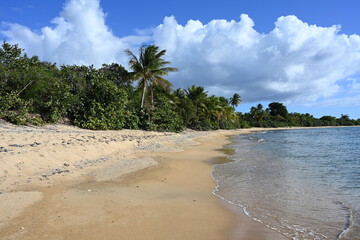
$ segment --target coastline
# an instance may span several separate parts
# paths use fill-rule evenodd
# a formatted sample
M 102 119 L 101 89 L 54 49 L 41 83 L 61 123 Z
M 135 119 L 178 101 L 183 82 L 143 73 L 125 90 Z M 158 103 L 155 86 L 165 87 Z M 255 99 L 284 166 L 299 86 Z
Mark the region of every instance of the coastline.
M 15 126 L 7 123 L 0 125 L 1 153 L 0 164 L 0 198 L 1 202 L 0 239 L 36 239 L 43 236 L 53 239 L 118 239 L 119 235 L 126 239 L 158 239 L 210 239 L 255 239 L 288 239 L 253 220 L 211 193 L 217 185 L 211 176 L 212 167 L 208 160 L 227 155 L 220 151 L 229 141 L 226 136 L 249 133 L 256 131 L 282 129 L 258 129 L 226 130 L 207 132 L 161 133 L 130 130 L 114 131 L 90 131 L 62 125 L 51 125 L 43 127 L 33 127 Z

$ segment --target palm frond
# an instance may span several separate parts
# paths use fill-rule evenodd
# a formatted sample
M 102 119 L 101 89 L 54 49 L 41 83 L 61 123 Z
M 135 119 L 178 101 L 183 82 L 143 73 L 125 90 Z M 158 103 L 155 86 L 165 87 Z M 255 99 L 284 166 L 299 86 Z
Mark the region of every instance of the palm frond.
M 171 72 L 179 71 L 178 69 L 173 67 L 164 67 L 172 62 L 167 61 L 162 58 L 165 54 L 167 50 L 162 50 L 160 51 L 158 46 L 154 45 L 142 45 L 139 49 L 139 57 L 137 57 L 129 50 L 125 51 L 129 58 L 129 65 L 133 72 L 130 73 L 132 80 L 138 80 L 138 89 L 143 88 L 142 105 L 143 106 L 146 89 L 148 87 L 158 86 L 169 91 L 173 85 L 167 80 L 161 77 Z

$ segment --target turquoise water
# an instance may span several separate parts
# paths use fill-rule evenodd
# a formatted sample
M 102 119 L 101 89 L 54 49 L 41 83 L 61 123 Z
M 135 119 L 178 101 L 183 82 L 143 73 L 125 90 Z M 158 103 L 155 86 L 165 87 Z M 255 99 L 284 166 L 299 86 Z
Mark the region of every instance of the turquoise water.
M 346 128 L 330 128 L 272 131 L 233 137 L 230 147 L 236 151 L 231 157 L 232 162 L 214 166 L 213 177 L 218 181 L 218 187 L 215 193 L 228 202 L 239 206 L 239 211 L 243 211 L 250 217 L 254 219 L 292 239 L 360 239 L 360 127 L 350 127 Z

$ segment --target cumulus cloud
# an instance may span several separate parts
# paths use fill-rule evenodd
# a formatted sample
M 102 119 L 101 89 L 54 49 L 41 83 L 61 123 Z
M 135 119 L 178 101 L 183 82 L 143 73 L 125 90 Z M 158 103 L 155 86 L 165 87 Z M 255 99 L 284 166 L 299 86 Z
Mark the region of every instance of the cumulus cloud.
M 14 23 L 3 23 L 3 29 L 1 33 L 12 43 L 18 43 L 30 55 L 37 55 L 41 59 L 62 64 L 66 64 L 91 65 L 100 66 L 104 63 L 119 62 L 124 64 L 126 61 L 122 51 L 146 40 L 150 37 L 138 36 L 129 36 L 122 38 L 115 37 L 106 24 L 105 19 L 105 15 L 100 6 L 99 0 L 70 0 L 64 6 L 60 16 L 53 19 L 52 22 L 53 26 L 48 26 L 44 27 L 38 32 L 32 30 L 25 26 Z
M 245 101 L 288 101 L 307 102 L 332 96 L 339 92 L 341 88 L 341 81 L 350 76 L 360 73 L 360 36 L 356 35 L 349 36 L 339 33 L 340 26 L 320 27 L 304 23 L 295 16 L 278 17 L 274 29 L 266 34 L 258 33 L 254 28 L 254 23 L 248 15 L 242 14 L 239 21 L 214 20 L 206 24 L 196 21 L 190 20 L 183 26 L 177 23 L 175 17 L 167 17 L 162 24 L 155 29 L 154 36 L 156 43 L 168 50 L 168 56 L 173 63 L 182 70 L 172 77 L 176 85 L 185 87 L 191 84 L 206 85 L 212 93 L 229 95 L 235 92 L 240 93 Z
M 52 24 L 37 31 L 32 30 L 27 27 L 12 23 L 4 23 L 1 32 L 11 43 L 18 43 L 31 55 L 38 55 L 41 59 L 64 64 L 80 64 L 100 66 L 104 63 L 117 62 L 126 66 L 127 59 L 122 50 L 129 48 L 134 50 L 143 42 L 152 42 L 167 50 L 166 58 L 181 71 L 169 76 L 175 87 L 187 87 L 194 84 L 204 86 L 210 93 L 229 97 L 235 92 L 239 93 L 245 102 L 270 101 L 299 102 L 305 103 L 320 99 L 331 99 L 346 90 L 358 94 L 360 67 L 360 36 L 340 34 L 340 26 L 321 27 L 307 24 L 294 16 L 283 16 L 278 18 L 272 31 L 268 33 L 259 33 L 254 28 L 254 22 L 247 14 L 241 14 L 239 21 L 213 20 L 205 24 L 196 20 L 190 20 L 184 25 L 179 24 L 173 16 L 164 18 L 164 22 L 153 29 L 135 31 L 135 35 L 120 38 L 113 35 L 106 23 L 106 15 L 101 8 L 99 0 L 68 0 L 58 18 L 53 19 Z M 357 95 L 346 100 L 358 99 Z

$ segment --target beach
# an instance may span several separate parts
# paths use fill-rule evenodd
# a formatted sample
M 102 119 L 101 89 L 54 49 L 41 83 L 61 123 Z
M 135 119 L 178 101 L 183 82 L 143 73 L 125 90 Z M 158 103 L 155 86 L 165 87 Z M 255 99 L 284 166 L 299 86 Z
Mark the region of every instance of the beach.
M 186 131 L 181 133 L 150 132 L 134 130 L 108 131 L 91 131 L 65 125 L 48 125 L 40 127 L 17 126 L 1 121 L 0 126 L 0 239 L 229 239 L 253 239 L 288 239 L 283 236 L 250 219 L 237 208 L 229 204 L 212 194 L 217 184 L 211 176 L 212 165 L 227 156 L 221 149 L 229 143 L 228 136 L 247 133 L 255 130 L 210 131 L 206 132 Z

